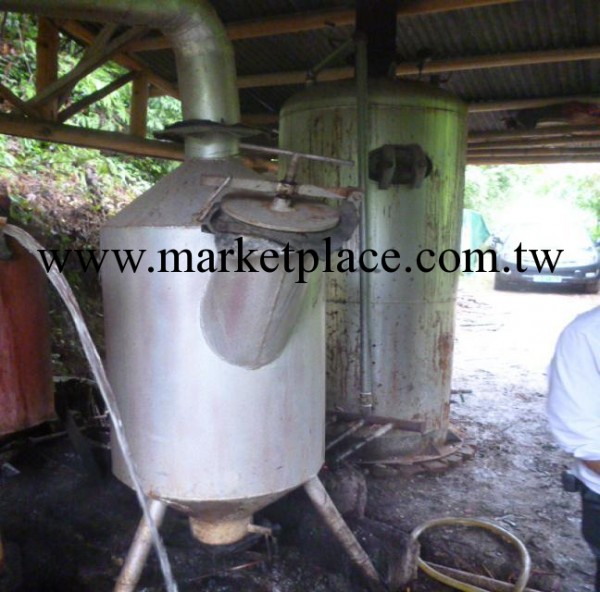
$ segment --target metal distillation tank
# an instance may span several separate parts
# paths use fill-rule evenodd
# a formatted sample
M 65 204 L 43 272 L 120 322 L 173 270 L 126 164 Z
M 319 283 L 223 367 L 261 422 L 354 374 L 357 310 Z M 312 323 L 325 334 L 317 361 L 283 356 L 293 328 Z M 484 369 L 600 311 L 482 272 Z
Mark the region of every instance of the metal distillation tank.
M 369 307 L 370 337 L 368 343 L 372 363 L 373 413 L 378 416 L 424 422 L 421 435 L 396 429 L 373 443 L 370 450 L 375 457 L 423 451 L 428 445 L 441 443 L 447 435 L 454 334 L 454 312 L 458 274 L 444 272 L 438 266 L 426 273 L 417 270 L 415 263 L 418 251 L 429 248 L 438 255 L 444 250 L 459 248 L 466 146 L 466 105 L 452 95 L 426 84 L 370 79 L 368 90 L 368 151 L 387 145 L 420 145 L 431 161 L 431 172 L 418 188 L 392 184 L 384 190 L 374 181 L 368 181 L 366 212 L 368 247 L 380 253 L 395 248 L 400 254 L 400 269 L 392 274 L 382 271 L 369 274 Z M 283 107 L 280 117 L 280 144 L 282 148 L 352 159 L 357 156 L 357 103 L 355 82 L 318 84 L 291 98 Z M 359 273 L 335 273 L 327 274 L 327 408 L 340 408 L 352 412 L 360 411 L 360 306 Z M 356 170 L 328 170 L 316 163 L 306 163 L 298 174 L 302 181 L 326 186 L 357 185 Z M 358 251 L 359 235 L 357 231 L 347 246 Z M 423 260 L 429 267 L 437 259 L 425 256 Z
M 193 157 L 109 221 L 101 232 L 102 249 L 120 250 L 133 249 L 136 255 L 145 250 L 142 266 L 134 273 L 130 268 L 122 272 L 114 261 L 102 269 L 108 374 L 120 405 L 124 426 L 144 490 L 147 494 L 191 515 L 192 534 L 207 544 L 228 544 L 245 537 L 253 513 L 316 475 L 324 459 L 324 303 L 320 274 L 313 274 L 307 284 L 297 284 L 295 275 L 284 271 L 248 273 L 187 271 L 187 255 L 180 256 L 181 272 L 161 272 L 160 250 L 190 252 L 195 270 L 201 252 L 212 251 L 217 259 L 217 237 L 202 230 L 200 219 L 216 189 L 206 178 L 231 178 L 247 184 L 262 179 L 234 158 L 206 160 Z M 113 447 L 113 470 L 118 478 L 131 485 L 119 448 Z M 256 242 L 251 247 L 259 249 L 249 259 L 257 268 L 261 250 L 274 244 Z M 237 268 L 231 254 L 230 268 Z M 223 200 L 232 190 L 225 189 Z

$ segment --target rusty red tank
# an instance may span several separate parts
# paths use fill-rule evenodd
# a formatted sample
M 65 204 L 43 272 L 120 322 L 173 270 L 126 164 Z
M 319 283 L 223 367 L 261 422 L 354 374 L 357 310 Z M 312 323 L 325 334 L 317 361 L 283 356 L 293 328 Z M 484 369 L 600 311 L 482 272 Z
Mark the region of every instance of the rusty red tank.
M 0 436 L 35 426 L 54 417 L 54 404 L 50 344 L 50 328 L 45 274 L 33 257 L 12 239 L 8 239 L 8 245 L 13 254 L 10 260 L 0 260 Z

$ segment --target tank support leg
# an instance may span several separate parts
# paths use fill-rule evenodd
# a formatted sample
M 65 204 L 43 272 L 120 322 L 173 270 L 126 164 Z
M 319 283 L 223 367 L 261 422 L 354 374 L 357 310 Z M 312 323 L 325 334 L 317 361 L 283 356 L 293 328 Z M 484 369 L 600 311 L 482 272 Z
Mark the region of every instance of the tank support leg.
M 318 477 L 314 477 L 304 484 L 304 489 L 314 505 L 317 511 L 329 527 L 342 546 L 350 556 L 352 560 L 368 582 L 371 590 L 376 591 L 384 591 L 385 587 L 370 558 L 364 550 L 340 514 Z
M 134 592 L 141 575 L 150 550 L 152 546 L 152 539 L 150 530 L 145 518 L 142 517 L 126 559 L 115 586 L 114 592 Z M 149 504 L 149 512 L 158 529 L 163 521 L 167 505 L 163 501 L 157 500 L 151 500 Z

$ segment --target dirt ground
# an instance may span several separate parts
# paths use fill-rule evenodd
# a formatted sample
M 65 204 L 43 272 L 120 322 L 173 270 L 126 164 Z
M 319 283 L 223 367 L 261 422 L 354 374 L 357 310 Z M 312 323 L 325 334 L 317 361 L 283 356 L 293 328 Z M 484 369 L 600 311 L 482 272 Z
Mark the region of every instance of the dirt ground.
M 409 480 L 391 479 L 369 481 L 368 516 L 410 528 L 425 520 L 445 516 L 483 517 L 494 520 L 517 535 L 527 544 L 533 559 L 534 577 L 531 583 L 542 582 L 548 587 L 559 575 L 562 581 L 553 585 L 565 592 L 591 591 L 595 564 L 579 533 L 579 496 L 561 491 L 559 476 L 570 460 L 554 443 L 545 421 L 546 370 L 561 329 L 578 314 L 600 304 L 600 296 L 540 291 L 497 292 L 491 289 L 490 277 L 466 277 L 461 283 L 458 307 L 453 389 L 470 391 L 452 398 L 451 421 L 477 449 L 474 459 L 442 475 L 418 475 Z M 490 571 L 502 564 L 503 547 L 482 543 L 469 531 L 462 530 L 456 537 L 431 535 L 427 552 L 441 563 Z M 517 573 L 511 555 L 504 569 L 504 576 Z M 429 586 L 417 584 L 416 590 L 443 590 L 443 585 Z
M 544 292 L 494 292 L 489 277 L 471 277 L 463 279 L 458 300 L 455 363 L 453 389 L 466 392 L 452 396 L 451 421 L 467 442 L 477 447 L 474 458 L 444 473 L 404 477 L 368 478 L 367 518 L 391 524 L 406 532 L 428 519 L 445 516 L 490 518 L 517 534 L 529 547 L 533 561 L 532 586 L 544 592 L 591 592 L 594 567 L 590 553 L 579 535 L 579 496 L 562 492 L 558 476 L 569 461 L 553 442 L 544 418 L 547 365 L 560 330 L 577 314 L 600 304 L 600 296 Z M 17 571 L 22 585 L 15 587 L 0 576 L 0 590 L 25 592 L 102 592 L 111 590 L 140 515 L 133 493 L 114 479 L 94 480 L 86 473 L 67 439 L 63 438 L 1 457 L 21 472 L 16 477 L 0 474 L 0 523 L 11 569 Z M 308 553 L 282 542 L 278 560 L 266 565 L 264 547 L 246 551 L 230 560 L 207 555 L 189 535 L 185 518 L 172 512 L 162 530 L 182 590 L 202 590 L 214 592 L 355 592 L 364 588 L 339 568 L 333 573 L 318 567 Z M 488 535 L 469 530 L 442 530 L 423 537 L 423 556 L 437 562 L 505 579 L 514 579 L 519 569 L 514 552 Z M 154 591 L 163 589 L 155 560 L 150 561 L 140 588 Z M 441 592 L 448 589 L 421 576 L 410 592 Z

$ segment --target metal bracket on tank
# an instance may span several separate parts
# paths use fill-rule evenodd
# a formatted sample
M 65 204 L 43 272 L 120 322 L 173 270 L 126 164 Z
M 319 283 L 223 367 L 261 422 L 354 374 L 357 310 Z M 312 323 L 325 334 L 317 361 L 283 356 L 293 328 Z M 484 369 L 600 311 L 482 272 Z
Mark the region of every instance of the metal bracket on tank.
M 369 179 L 379 183 L 379 189 L 386 190 L 392 185 L 407 185 L 411 188 L 419 188 L 426 177 L 430 176 L 432 169 L 432 161 L 419 144 L 400 145 L 388 144 L 369 152 Z

